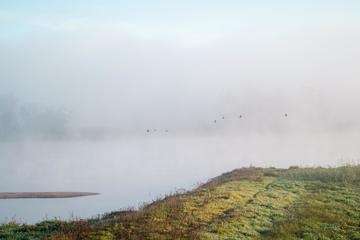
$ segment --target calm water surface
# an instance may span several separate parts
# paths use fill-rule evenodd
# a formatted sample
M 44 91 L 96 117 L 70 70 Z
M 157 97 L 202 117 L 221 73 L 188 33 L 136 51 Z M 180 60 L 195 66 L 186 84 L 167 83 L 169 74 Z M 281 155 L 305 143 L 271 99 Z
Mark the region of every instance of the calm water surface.
M 85 218 L 131 206 L 135 206 L 180 188 L 190 189 L 212 177 L 235 168 L 248 165 L 286 167 L 293 165 L 312 166 L 317 165 L 328 166 L 360 159 L 359 135 L 354 133 L 340 134 L 314 134 L 310 137 L 304 134 L 296 134 L 278 135 L 272 134 L 245 136 L 175 136 L 171 135 L 163 136 L 142 136 L 112 140 L 86 141 L 53 141 L 49 142 L 41 141 L 4 142 L 0 143 L 0 191 L 83 191 L 98 192 L 102 195 L 77 198 L 63 199 L 30 199 L 0 200 L 0 221 L 5 222 L 14 218 L 20 221 L 33 223 L 47 218 L 51 219 L 55 217 L 66 219 L 77 217 Z

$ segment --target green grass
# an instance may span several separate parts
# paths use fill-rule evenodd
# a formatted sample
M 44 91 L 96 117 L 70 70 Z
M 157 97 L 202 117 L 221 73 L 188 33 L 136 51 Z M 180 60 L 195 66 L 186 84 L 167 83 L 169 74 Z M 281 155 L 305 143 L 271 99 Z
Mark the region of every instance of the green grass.
M 116 239 L 152 239 L 156 240 L 169 239 L 207 239 L 211 240 L 240 239 L 360 239 L 360 166 L 344 166 L 336 168 L 300 168 L 294 167 L 287 169 L 263 168 L 243 168 L 232 171 L 212 179 L 207 183 L 189 192 L 173 194 L 148 204 L 137 210 L 126 210 L 107 214 L 99 218 L 79 221 L 45 221 L 35 225 L 22 225 L 11 223 L 0 226 L 0 239 L 60 239 L 64 240 L 83 239 L 105 240 Z

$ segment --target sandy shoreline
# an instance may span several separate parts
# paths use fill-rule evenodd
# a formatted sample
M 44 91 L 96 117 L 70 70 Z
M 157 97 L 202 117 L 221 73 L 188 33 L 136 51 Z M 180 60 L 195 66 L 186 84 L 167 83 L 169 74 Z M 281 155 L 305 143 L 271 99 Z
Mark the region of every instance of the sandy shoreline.
M 85 192 L 0 192 L 0 199 L 10 199 L 31 198 L 68 198 L 81 197 L 86 196 L 99 195 L 99 193 Z

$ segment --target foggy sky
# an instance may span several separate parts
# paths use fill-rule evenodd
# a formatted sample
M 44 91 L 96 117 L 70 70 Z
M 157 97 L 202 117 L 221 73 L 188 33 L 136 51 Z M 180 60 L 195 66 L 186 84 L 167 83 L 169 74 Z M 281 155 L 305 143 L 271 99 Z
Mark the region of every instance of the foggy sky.
M 227 124 L 218 125 L 218 129 L 245 129 L 277 131 L 282 128 L 302 131 L 352 129 L 359 129 L 360 111 L 356 106 L 360 103 L 359 63 L 360 57 L 360 4 L 355 1 L 319 1 L 315 4 L 310 1 L 275 1 L 271 4 L 264 1 L 249 3 L 242 1 L 225 1 L 220 3 L 215 1 L 178 1 L 172 4 L 165 1 L 146 2 L 142 1 L 121 2 L 113 1 L 80 1 L 76 3 L 69 1 L 55 1 L 48 3 L 37 1 L 5 1 L 0 4 L 0 95 L 10 95 L 22 102 L 67 108 L 71 113 L 72 126 L 76 128 L 103 127 L 126 129 L 167 128 L 193 132 L 212 129 L 213 120 L 224 116 L 229 120 Z M 244 127 L 238 126 L 235 120 L 239 114 L 244 115 Z M 283 122 L 283 113 L 289 113 L 288 122 Z

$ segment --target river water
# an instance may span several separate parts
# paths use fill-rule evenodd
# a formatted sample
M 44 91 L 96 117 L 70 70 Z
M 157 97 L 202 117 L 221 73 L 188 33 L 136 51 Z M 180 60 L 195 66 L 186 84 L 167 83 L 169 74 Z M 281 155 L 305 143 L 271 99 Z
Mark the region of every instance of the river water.
M 356 162 L 360 159 L 359 134 L 355 133 L 317 134 L 294 133 L 290 134 L 273 134 L 240 135 L 173 135 L 137 136 L 89 141 L 72 140 L 68 141 L 34 141 L 0 142 L 0 191 L 81 191 L 98 192 L 102 195 L 67 199 L 30 199 L 0 200 L 0 221 L 5 222 L 15 219 L 21 222 L 34 223 L 44 219 L 53 219 L 85 218 L 128 207 L 135 207 L 177 189 L 190 189 L 212 177 L 239 167 L 252 165 L 265 167 L 269 166 L 286 167 L 293 165 L 310 166 L 332 166 L 343 163 Z

